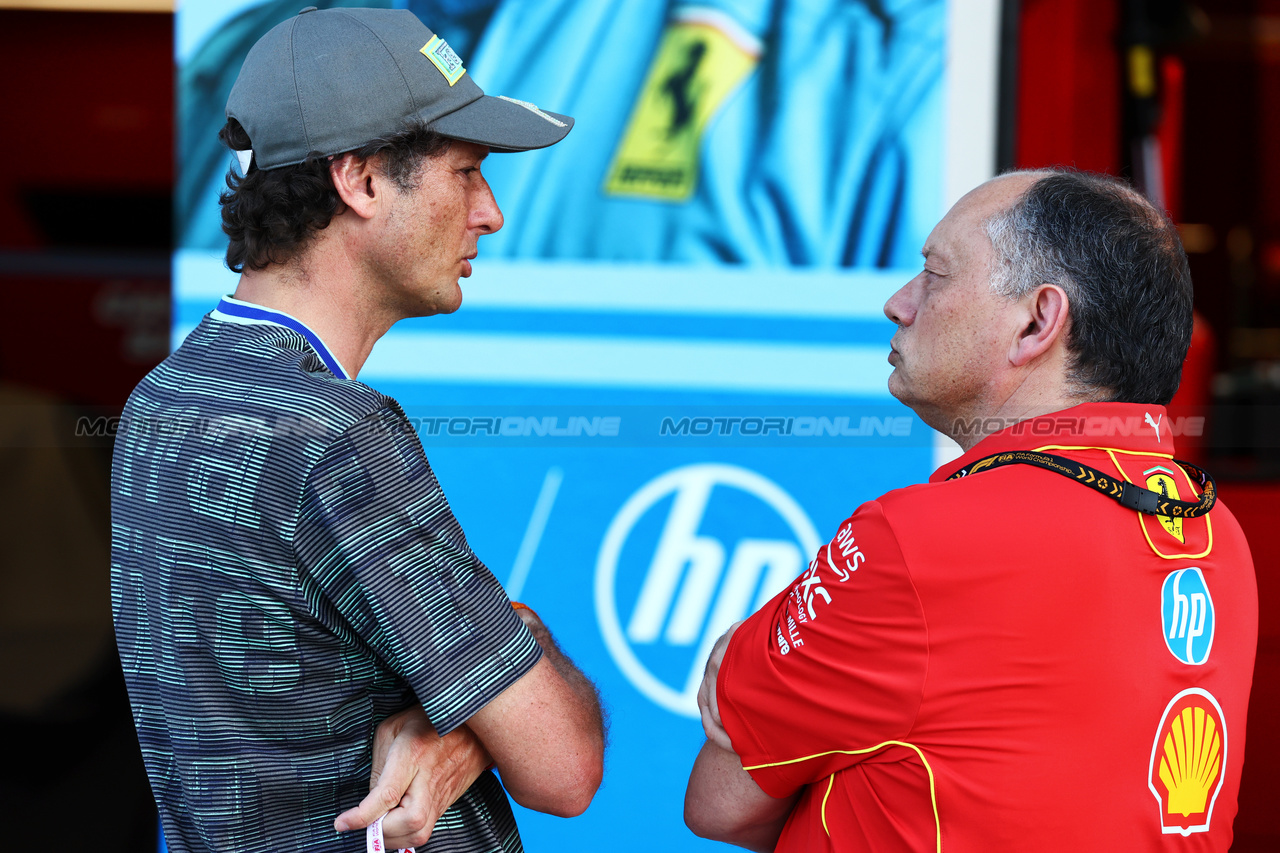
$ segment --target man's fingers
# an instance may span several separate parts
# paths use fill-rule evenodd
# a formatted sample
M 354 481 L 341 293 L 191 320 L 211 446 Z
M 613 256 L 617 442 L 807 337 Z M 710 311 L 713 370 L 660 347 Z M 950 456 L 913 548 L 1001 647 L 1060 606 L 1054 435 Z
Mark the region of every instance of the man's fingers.
M 386 834 L 384 829 L 385 844 L 387 851 L 409 848 L 422 848 L 431 837 L 434 827 L 432 826 L 418 832 L 403 836 L 397 836 Z
M 383 832 L 388 844 L 397 847 L 416 846 L 414 839 L 426 840 L 438 815 L 427 815 L 428 808 L 420 804 L 422 791 L 414 795 L 410 793 L 411 785 L 430 785 L 432 777 L 433 756 L 441 741 L 430 724 L 420 706 L 414 706 L 382 721 L 374 737 L 370 792 L 358 806 L 339 815 L 334 824 L 339 832 L 367 827 L 380 817 L 384 817 Z
M 699 711 L 705 734 L 709 740 L 722 748 L 733 752 L 733 746 L 717 714 L 713 713 L 714 691 L 713 689 L 708 696 L 705 680 L 703 686 L 699 691 L 698 700 Z
M 705 734 L 709 740 L 713 738 L 714 726 L 712 725 L 709 713 L 705 705 L 699 702 L 699 709 L 701 721 Z
M 372 768 L 370 786 L 371 790 L 376 785 L 393 744 L 403 730 L 414 722 L 415 718 L 420 714 L 425 720 L 425 715 L 418 706 L 412 706 L 384 720 L 375 730 L 372 749 Z
M 366 827 L 396 807 L 408 786 L 411 776 L 401 779 L 393 770 L 380 784 L 373 788 L 359 805 L 339 815 L 334 824 L 336 830 L 342 832 Z
M 710 741 L 723 749 L 734 752 L 732 743 L 723 725 L 719 711 L 716 690 L 716 682 L 721 662 L 729 641 L 743 621 L 739 621 L 732 624 L 717 641 L 710 654 L 704 672 L 704 677 L 697 696 L 697 702 L 705 734 Z
M 709 740 L 721 748 L 731 752 L 735 751 L 726 730 L 713 719 L 705 707 L 700 707 L 702 721 L 704 732 Z
M 375 737 L 372 753 L 372 760 L 370 780 L 370 790 L 376 787 L 382 774 L 392 740 L 388 738 L 385 742 L 380 734 Z
M 723 726 L 721 715 L 718 708 L 718 703 L 716 686 L 716 682 L 714 676 L 708 685 L 706 707 L 710 718 L 717 728 L 722 728 Z
M 438 815 L 430 814 L 426 801 L 412 796 L 402 801 L 402 805 L 388 813 L 383 822 L 383 827 L 386 845 L 389 850 L 423 845 L 430 837 Z

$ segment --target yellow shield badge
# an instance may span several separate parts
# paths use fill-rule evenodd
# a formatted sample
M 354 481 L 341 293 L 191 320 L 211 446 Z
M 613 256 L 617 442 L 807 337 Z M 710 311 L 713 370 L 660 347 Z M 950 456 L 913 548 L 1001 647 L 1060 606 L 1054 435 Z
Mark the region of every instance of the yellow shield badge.
M 673 21 L 665 31 L 604 184 L 606 194 L 677 202 L 689 199 L 697 185 L 699 152 L 704 131 L 727 97 L 736 90 L 758 62 L 760 47 L 749 34 L 719 25 L 713 20 L 687 17 Z
M 1165 466 L 1156 466 L 1143 472 L 1146 488 L 1157 493 L 1168 499 L 1181 500 L 1177 486 L 1174 480 L 1174 472 Z M 1181 543 L 1185 543 L 1182 517 L 1157 516 L 1164 529 Z

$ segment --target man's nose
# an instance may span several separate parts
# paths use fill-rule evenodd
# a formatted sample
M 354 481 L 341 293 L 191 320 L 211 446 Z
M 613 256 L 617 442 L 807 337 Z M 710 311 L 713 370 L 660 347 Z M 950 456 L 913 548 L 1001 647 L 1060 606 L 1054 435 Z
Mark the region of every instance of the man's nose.
M 915 307 L 915 291 L 919 275 L 905 284 L 889 298 L 884 307 L 884 314 L 891 321 L 900 326 L 907 325 L 914 321 Z
M 471 227 L 486 233 L 494 233 L 501 229 L 504 222 L 504 217 L 486 180 L 471 213 Z

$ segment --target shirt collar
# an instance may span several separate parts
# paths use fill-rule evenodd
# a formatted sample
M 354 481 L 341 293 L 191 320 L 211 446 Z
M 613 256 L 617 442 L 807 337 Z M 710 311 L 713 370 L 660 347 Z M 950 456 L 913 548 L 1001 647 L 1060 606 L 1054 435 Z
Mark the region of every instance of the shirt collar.
M 353 378 L 319 336 L 305 324 L 287 313 L 242 301 L 225 295 L 211 314 L 216 320 L 241 325 L 272 325 L 281 326 L 292 330 L 303 336 L 329 370 L 336 376 L 343 379 Z
M 959 458 L 940 467 L 930 478 L 930 482 L 940 482 L 961 468 L 987 456 L 1013 450 L 1045 449 L 1049 452 L 1073 449 L 1098 448 L 1172 456 L 1175 450 L 1172 425 L 1163 406 L 1122 403 L 1087 403 L 1042 416 L 1021 421 L 988 436 Z M 979 421 L 974 428 L 982 428 Z

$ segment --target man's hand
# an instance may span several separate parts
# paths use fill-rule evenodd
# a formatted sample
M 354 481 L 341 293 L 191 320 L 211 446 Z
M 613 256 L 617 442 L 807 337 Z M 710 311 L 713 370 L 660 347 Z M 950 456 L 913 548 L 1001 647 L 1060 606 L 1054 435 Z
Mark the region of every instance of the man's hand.
M 440 738 L 420 706 L 415 705 L 384 720 L 377 728 L 374 741 L 370 793 L 358 806 L 343 813 L 335 821 L 335 828 L 340 832 L 366 827 L 384 814 L 383 829 L 387 849 L 394 849 L 420 846 L 428 840 L 437 820 L 475 781 L 491 762 L 490 756 L 476 736 L 465 725 Z
M 730 640 L 743 621 L 739 621 L 732 624 L 728 629 L 715 643 L 710 653 L 704 672 L 704 677 L 698 692 L 697 700 L 705 734 L 710 741 L 723 750 L 733 753 L 734 749 L 727 733 L 723 726 L 716 697 L 716 685 L 719 669 Z

